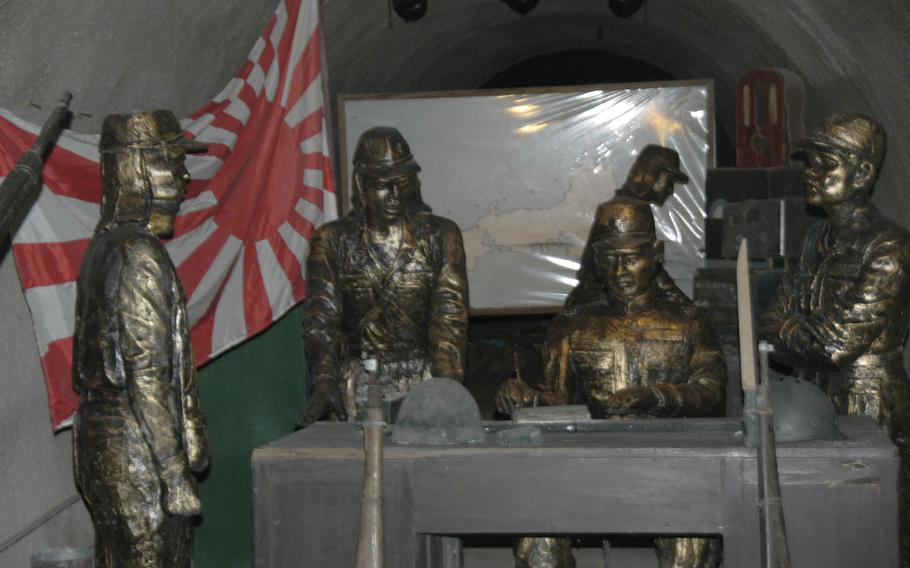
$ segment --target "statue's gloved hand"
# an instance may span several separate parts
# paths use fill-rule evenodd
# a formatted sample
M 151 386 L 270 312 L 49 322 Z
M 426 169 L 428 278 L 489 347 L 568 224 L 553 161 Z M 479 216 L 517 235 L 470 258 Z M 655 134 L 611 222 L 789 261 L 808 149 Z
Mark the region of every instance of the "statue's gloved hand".
M 605 414 L 621 415 L 632 414 L 649 414 L 654 412 L 660 401 L 655 392 L 649 388 L 640 386 L 636 386 L 617 391 L 611 395 L 607 400 L 604 409 Z
M 785 343 L 785 347 L 794 353 L 800 355 L 809 355 L 812 351 L 812 346 L 820 341 L 816 332 L 803 316 L 798 315 L 790 317 L 781 328 L 780 335 Z
M 535 402 L 538 395 L 537 391 L 531 387 L 521 379 L 517 378 L 511 378 L 503 382 L 497 391 L 495 398 L 495 405 L 498 412 L 510 415 L 515 409 L 524 407 L 535 406 Z
M 323 380 L 316 383 L 311 399 L 306 409 L 298 415 L 296 422 L 296 428 L 301 429 L 306 427 L 329 414 L 333 414 L 340 420 L 347 420 L 347 415 L 342 394 L 336 383 L 330 380 Z
M 201 514 L 201 503 L 198 495 L 195 481 L 185 465 L 181 466 L 171 466 L 165 468 L 161 480 L 164 491 L 164 507 L 167 512 L 176 516 L 193 516 Z

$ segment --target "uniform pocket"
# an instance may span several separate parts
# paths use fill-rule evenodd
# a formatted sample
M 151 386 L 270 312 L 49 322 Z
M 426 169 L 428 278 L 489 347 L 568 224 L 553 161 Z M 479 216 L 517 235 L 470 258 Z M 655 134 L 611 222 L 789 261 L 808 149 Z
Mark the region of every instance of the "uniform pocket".
M 613 393 L 618 387 L 617 383 L 616 360 L 613 351 L 599 350 L 581 350 L 573 350 L 571 355 L 572 375 L 578 378 L 577 383 L 580 389 L 579 396 L 600 400 Z
M 681 382 L 688 372 L 688 362 L 685 357 L 687 349 L 683 334 L 680 330 L 668 329 L 659 329 L 657 330 L 646 330 L 643 335 L 640 351 L 640 366 L 644 384 L 671 383 Z

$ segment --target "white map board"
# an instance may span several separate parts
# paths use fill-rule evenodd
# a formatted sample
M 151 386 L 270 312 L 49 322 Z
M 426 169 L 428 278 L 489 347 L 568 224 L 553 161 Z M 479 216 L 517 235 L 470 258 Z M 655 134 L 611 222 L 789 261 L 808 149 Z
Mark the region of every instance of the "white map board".
M 454 220 L 463 232 L 468 267 L 471 309 L 473 313 L 557 311 L 574 285 L 578 263 L 597 205 L 611 197 L 624 180 L 639 151 L 650 143 L 676 148 L 681 157 L 681 168 L 691 177 L 655 214 L 659 235 L 666 243 L 665 267 L 681 288 L 691 294 L 693 271 L 704 264 L 705 173 L 714 160 L 713 85 L 711 81 L 611 85 L 552 90 L 529 90 L 519 93 L 485 92 L 341 97 L 344 209 L 349 210 L 349 161 L 361 132 L 375 126 L 394 126 L 402 132 L 421 167 L 422 196 L 436 214 Z

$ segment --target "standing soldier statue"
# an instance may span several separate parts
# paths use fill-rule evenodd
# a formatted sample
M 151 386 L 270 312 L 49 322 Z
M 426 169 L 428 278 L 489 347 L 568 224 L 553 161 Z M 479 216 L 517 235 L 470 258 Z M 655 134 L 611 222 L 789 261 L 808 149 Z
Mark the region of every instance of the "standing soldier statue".
M 497 411 L 509 414 L 517 407 L 543 405 L 586 404 L 594 418 L 627 417 L 675 417 L 722 416 L 724 409 L 726 374 L 722 353 L 706 316 L 687 298 L 669 293 L 657 280 L 662 271 L 663 243 L 656 238 L 650 203 L 633 197 L 620 196 L 601 206 L 589 240 L 595 277 L 605 299 L 577 307 L 574 313 L 558 315 L 549 329 L 544 357 L 544 384 L 535 389 L 518 378 L 504 381 L 496 396 Z M 719 539 L 707 538 L 659 538 L 655 541 L 661 568 L 716 568 L 721 559 Z M 516 551 L 517 568 L 570 568 L 575 566 L 568 538 L 521 538 Z
M 169 110 L 107 116 L 102 127 L 100 150 L 103 191 L 100 220 L 84 259 L 77 283 L 73 381 L 81 403 L 74 422 L 74 467 L 76 482 L 90 511 L 95 529 L 95 568 L 186 568 L 190 567 L 192 524 L 201 507 L 192 473 L 204 470 L 208 464 L 205 420 L 199 406 L 195 367 L 188 332 L 184 293 L 173 265 L 159 237 L 169 237 L 190 176 L 184 164 L 184 153 L 204 150 L 206 146 L 182 139 L 179 122 Z
M 903 566 L 910 566 L 910 383 L 903 365 L 903 346 L 907 337 L 910 302 L 910 233 L 882 216 L 868 198 L 881 168 L 887 140 L 883 127 L 868 117 L 851 113 L 833 113 L 810 138 L 798 142 L 796 156 L 806 161 L 806 197 L 808 204 L 823 209 L 828 218 L 808 231 L 798 263 L 792 268 L 760 323 L 760 334 L 775 345 L 777 354 L 782 354 L 827 392 L 839 413 L 870 416 L 883 426 L 899 449 L 902 463 L 899 492 Z
M 363 133 L 355 150 L 353 179 L 354 207 L 346 217 L 322 226 L 313 238 L 307 264 L 308 294 L 304 309 L 304 339 L 314 390 L 309 406 L 297 419 L 298 428 L 306 426 L 330 413 L 342 419 L 362 408 L 367 398 L 360 358 L 365 355 L 379 360 L 377 378 L 382 384 L 383 396 L 387 401 L 404 395 L 412 386 L 432 376 L 462 380 L 467 339 L 468 293 L 464 252 L 460 230 L 452 221 L 433 215 L 421 199 L 417 164 L 405 139 L 395 128 L 377 127 Z

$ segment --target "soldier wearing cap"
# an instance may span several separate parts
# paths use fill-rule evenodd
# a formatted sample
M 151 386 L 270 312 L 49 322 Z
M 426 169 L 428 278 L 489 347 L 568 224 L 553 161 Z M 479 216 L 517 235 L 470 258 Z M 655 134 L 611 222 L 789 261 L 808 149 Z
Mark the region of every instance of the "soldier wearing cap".
M 683 184 L 688 183 L 689 178 L 680 168 L 679 154 L 673 149 L 651 144 L 645 147 L 641 152 L 630 170 L 622 187 L 616 190 L 614 198 L 636 198 L 660 206 L 668 199 L 677 183 Z M 565 309 L 570 312 L 576 307 L 595 301 L 603 301 L 604 297 L 595 272 L 593 251 L 590 244 L 595 228 L 601 225 L 612 200 L 599 204 L 595 215 L 595 219 L 585 247 L 582 254 L 581 265 L 577 273 L 579 284 L 566 299 Z M 679 290 L 670 276 L 662 268 L 656 276 L 657 283 L 671 298 L 683 300 L 687 297 Z
M 309 405 L 296 422 L 302 428 L 330 413 L 343 420 L 365 401 L 361 362 L 363 355 L 377 358 L 385 399 L 403 396 L 413 385 L 432 376 L 463 380 L 468 310 L 468 289 L 461 232 L 452 221 L 432 215 L 420 198 L 419 168 L 404 137 L 395 128 L 381 127 L 364 131 L 355 150 L 353 179 L 354 205 L 348 216 L 320 227 L 313 239 L 308 260 L 308 295 L 304 309 L 304 339 L 314 391 Z
M 201 509 L 193 474 L 208 466 L 205 420 L 199 406 L 195 369 L 188 332 L 184 294 L 172 262 L 159 238 L 172 236 L 175 217 L 190 177 L 184 165 L 184 153 L 205 150 L 205 146 L 182 138 L 180 124 L 170 111 L 156 111 L 106 116 L 102 127 L 100 150 L 103 191 L 100 221 L 86 253 L 78 279 L 74 338 L 73 385 L 81 401 L 73 424 L 74 474 L 95 526 L 95 566 L 99 568 L 190 567 L 192 519 Z
M 866 116 L 850 113 L 833 113 L 811 137 L 797 142 L 794 156 L 806 162 L 806 202 L 825 211 L 828 218 L 811 229 L 804 242 L 799 262 L 793 267 L 760 322 L 760 334 L 776 345 L 778 355 L 788 359 L 826 390 L 839 413 L 869 415 L 884 427 L 900 450 L 903 465 L 901 483 L 902 565 L 910 566 L 910 441 L 910 383 L 903 365 L 903 347 L 908 331 L 908 311 L 910 307 L 910 234 L 880 214 L 869 197 L 882 164 L 887 138 L 881 125 Z
M 515 407 L 539 405 L 586 404 L 595 418 L 621 416 L 686 417 L 723 415 L 726 375 L 722 352 L 705 316 L 690 301 L 673 298 L 655 281 L 661 270 L 663 243 L 656 239 L 650 204 L 637 198 L 621 195 L 600 207 L 598 220 L 591 232 L 591 246 L 596 278 L 605 299 L 578 307 L 575 313 L 557 316 L 549 331 L 545 351 L 544 384 L 536 390 L 519 379 L 509 379 L 500 387 L 496 401 L 499 412 L 510 413 Z M 719 559 L 718 542 L 708 539 L 656 539 L 662 568 L 716 566 Z M 523 540 L 518 547 L 517 567 L 574 567 L 567 539 L 552 538 Z

